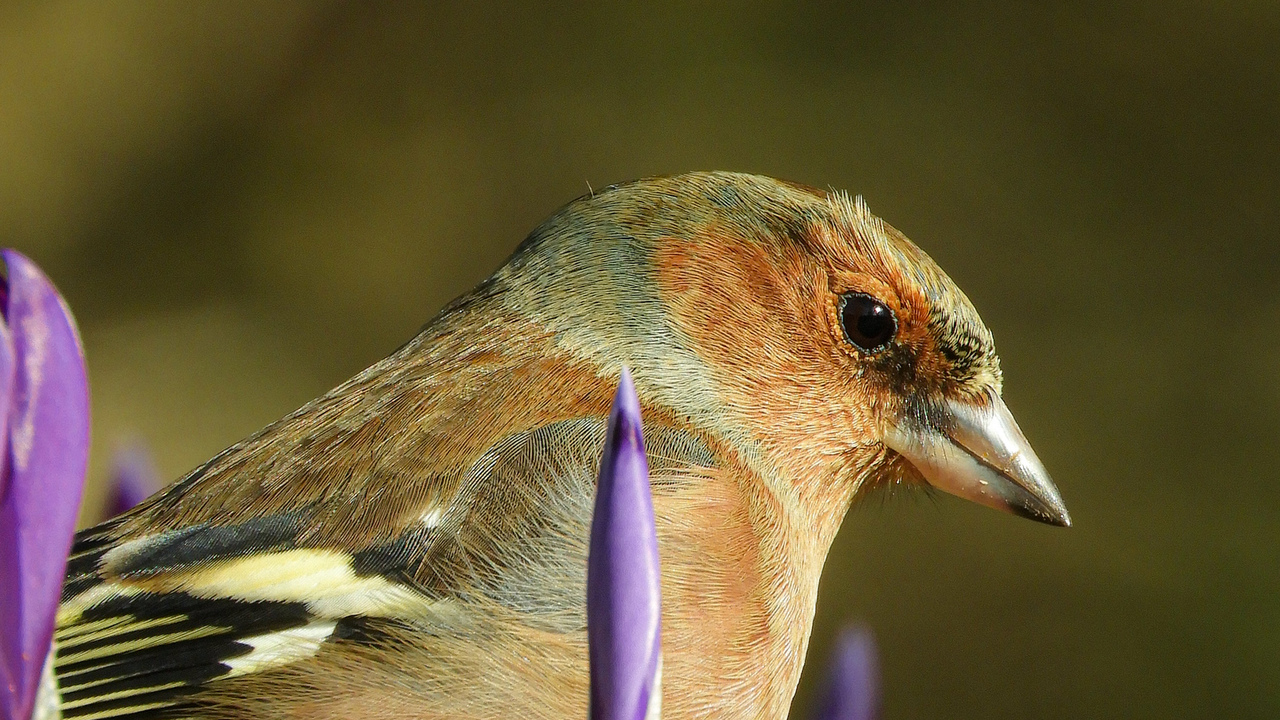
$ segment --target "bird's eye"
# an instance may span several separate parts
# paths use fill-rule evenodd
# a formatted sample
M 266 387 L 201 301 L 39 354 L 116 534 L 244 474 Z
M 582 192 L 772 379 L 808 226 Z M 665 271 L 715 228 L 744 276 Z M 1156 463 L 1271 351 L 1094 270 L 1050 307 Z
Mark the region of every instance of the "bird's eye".
M 892 340 L 897 330 L 897 323 L 892 311 L 880 301 L 868 295 L 860 293 L 849 293 L 841 296 L 840 318 L 846 339 L 864 351 L 873 352 L 880 350 Z

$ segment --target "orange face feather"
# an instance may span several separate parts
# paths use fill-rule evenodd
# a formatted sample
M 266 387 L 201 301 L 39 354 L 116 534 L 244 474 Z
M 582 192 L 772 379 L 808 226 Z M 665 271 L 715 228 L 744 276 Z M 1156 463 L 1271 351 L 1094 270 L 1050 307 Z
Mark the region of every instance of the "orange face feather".
M 799 677 L 825 555 L 854 496 L 869 487 L 905 478 L 1049 522 L 1068 523 L 1062 502 L 999 399 L 1000 375 L 990 335 L 965 297 L 922 251 L 848 198 L 746 174 L 699 173 L 630 183 L 578 199 L 543 224 L 489 280 L 445 309 L 410 343 L 345 384 L 228 450 L 130 514 L 82 534 L 71 563 L 59 631 L 57 663 L 68 717 L 140 717 L 166 707 L 191 717 L 561 718 L 585 713 L 584 571 L 588 517 L 605 415 L 622 365 L 631 367 L 642 402 L 663 568 L 665 717 L 783 717 Z M 178 659 L 163 668 L 135 659 L 140 651 Z

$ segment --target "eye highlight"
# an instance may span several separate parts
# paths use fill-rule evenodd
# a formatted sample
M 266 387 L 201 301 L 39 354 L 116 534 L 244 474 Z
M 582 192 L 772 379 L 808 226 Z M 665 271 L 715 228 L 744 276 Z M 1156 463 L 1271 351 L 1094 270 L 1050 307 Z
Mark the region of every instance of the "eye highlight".
M 897 321 L 892 311 L 883 303 L 871 296 L 861 293 L 848 293 L 841 296 L 840 303 L 840 320 L 846 340 L 866 352 L 875 352 L 880 350 L 892 340 L 897 330 Z

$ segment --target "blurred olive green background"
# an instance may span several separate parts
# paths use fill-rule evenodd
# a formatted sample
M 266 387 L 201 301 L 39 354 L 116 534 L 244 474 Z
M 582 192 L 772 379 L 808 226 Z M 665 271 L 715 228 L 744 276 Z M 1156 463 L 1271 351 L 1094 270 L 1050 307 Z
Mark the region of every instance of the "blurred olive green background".
M 853 191 L 932 254 L 969 294 L 995 332 L 1006 372 L 1006 398 L 1061 487 L 1077 527 L 1059 531 L 948 499 L 874 501 L 852 512 L 827 564 L 808 672 L 796 702 L 803 712 L 835 627 L 848 618 L 867 620 L 882 646 L 886 718 L 1280 717 L 1280 209 L 1280 4 L 1269 2 L 1030 3 L 969 0 L 801 5 L 586 4 L 555 10 L 500 4 L 10 2 L 0 10 L 0 238 L 35 257 L 64 291 L 82 326 L 93 390 L 95 441 L 86 521 L 94 520 L 113 447 L 137 437 L 149 443 L 166 478 L 175 478 L 217 451 L 358 371 L 408 339 L 442 304 L 486 276 L 542 218 L 592 185 L 693 169 L 736 169 Z

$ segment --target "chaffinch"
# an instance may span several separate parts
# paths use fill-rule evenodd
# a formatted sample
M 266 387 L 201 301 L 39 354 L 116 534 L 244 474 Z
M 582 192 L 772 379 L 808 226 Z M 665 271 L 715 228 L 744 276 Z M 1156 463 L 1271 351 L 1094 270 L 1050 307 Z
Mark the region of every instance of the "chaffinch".
M 610 187 L 570 203 L 534 231 L 490 278 L 446 307 L 410 342 L 339 387 L 229 448 L 127 514 L 80 533 L 73 551 L 58 620 L 55 667 L 66 718 L 582 718 L 586 713 L 585 560 L 593 487 L 609 404 L 623 364 L 632 369 L 644 413 L 662 565 L 665 716 L 784 718 L 802 669 L 824 559 L 850 502 L 879 486 L 924 484 L 1050 524 L 1070 524 L 1062 500 L 1001 399 L 1001 374 L 991 335 L 966 297 L 923 251 L 850 197 L 756 176 L 717 172 L 648 179 Z

